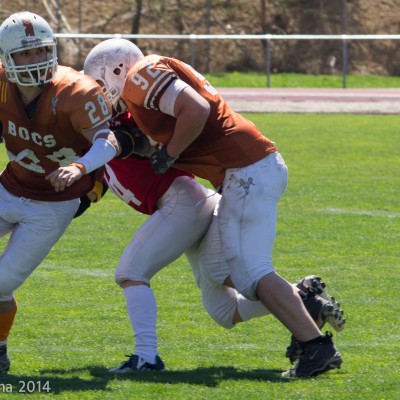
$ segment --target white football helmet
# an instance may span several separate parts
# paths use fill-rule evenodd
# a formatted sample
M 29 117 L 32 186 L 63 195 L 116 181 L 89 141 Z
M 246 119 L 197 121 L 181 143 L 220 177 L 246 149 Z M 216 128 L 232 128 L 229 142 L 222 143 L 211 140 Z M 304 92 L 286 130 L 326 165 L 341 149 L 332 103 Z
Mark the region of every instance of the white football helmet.
M 51 81 L 55 73 L 57 66 L 57 59 L 56 40 L 48 23 L 41 16 L 28 12 L 20 12 L 11 15 L 0 25 L 0 57 L 8 79 L 12 82 L 16 83 L 22 86 L 37 86 L 42 85 Z M 47 61 L 34 64 L 16 66 L 12 54 L 22 51 L 33 49 L 45 47 L 47 52 Z
M 125 107 L 123 103 L 120 99 L 123 90 L 125 79 L 129 70 L 136 62 L 144 57 L 140 49 L 129 40 L 116 38 L 105 40 L 94 47 L 87 56 L 84 63 L 84 73 L 90 76 L 100 83 L 107 98 L 117 113 L 121 113 Z

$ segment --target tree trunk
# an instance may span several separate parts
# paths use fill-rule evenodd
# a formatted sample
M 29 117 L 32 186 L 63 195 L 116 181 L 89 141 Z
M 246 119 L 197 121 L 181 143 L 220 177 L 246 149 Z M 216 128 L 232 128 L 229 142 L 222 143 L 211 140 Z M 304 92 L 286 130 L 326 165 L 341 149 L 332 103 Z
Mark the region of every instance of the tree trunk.
M 138 34 L 140 29 L 140 23 L 142 7 L 142 0 L 136 0 L 136 8 L 134 16 L 132 20 L 131 33 L 132 34 Z M 132 42 L 136 44 L 137 44 L 137 40 L 133 39 Z

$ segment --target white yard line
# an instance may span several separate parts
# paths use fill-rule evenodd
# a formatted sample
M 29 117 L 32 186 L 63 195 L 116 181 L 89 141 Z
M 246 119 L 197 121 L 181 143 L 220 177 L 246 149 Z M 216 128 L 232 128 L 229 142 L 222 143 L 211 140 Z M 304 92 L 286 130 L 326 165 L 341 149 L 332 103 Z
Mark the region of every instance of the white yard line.
M 400 216 L 400 212 L 391 212 L 379 210 L 353 210 L 337 208 L 325 208 L 327 209 L 322 209 L 322 212 L 327 213 L 333 214 L 350 215 L 356 215 L 367 216 L 378 217 L 395 218 L 399 218 Z

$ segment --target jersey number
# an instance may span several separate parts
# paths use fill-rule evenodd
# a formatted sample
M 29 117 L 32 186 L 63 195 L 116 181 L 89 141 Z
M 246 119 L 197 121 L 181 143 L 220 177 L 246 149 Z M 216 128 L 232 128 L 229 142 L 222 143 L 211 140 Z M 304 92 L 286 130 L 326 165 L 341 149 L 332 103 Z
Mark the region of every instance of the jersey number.
M 40 165 L 40 160 L 31 149 L 26 149 L 15 155 L 9 151 L 6 152 L 10 160 L 16 162 L 23 167 L 31 171 L 39 173 L 45 173 L 45 169 Z M 72 148 L 64 147 L 45 157 L 56 163 L 61 167 L 65 166 L 78 159 L 79 157 Z
M 88 115 L 91 122 L 94 125 L 100 121 L 101 119 L 97 112 L 98 109 L 93 101 L 90 101 L 85 104 L 85 110 L 88 111 Z M 97 99 L 97 101 L 100 107 L 101 113 L 105 116 L 109 114 L 109 110 L 105 100 L 102 94 L 98 94 Z
M 128 204 L 131 203 L 135 204 L 137 206 L 141 206 L 141 201 L 136 198 L 133 192 L 123 186 L 118 180 L 116 176 L 110 167 L 106 163 L 105 168 L 108 176 L 107 183 L 112 192 L 116 194 L 119 198 Z

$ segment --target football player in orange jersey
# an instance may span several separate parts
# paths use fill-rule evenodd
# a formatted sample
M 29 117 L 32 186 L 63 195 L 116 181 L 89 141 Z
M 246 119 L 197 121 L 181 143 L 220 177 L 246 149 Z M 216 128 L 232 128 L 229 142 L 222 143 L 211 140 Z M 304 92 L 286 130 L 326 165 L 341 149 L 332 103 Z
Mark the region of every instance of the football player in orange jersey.
M 150 143 L 138 130 L 128 111 L 111 119 L 110 124 L 116 133 L 123 131 L 136 137 L 134 151 L 140 155 L 133 154 L 123 159 L 115 158 L 106 164 L 103 181 L 111 191 L 132 208 L 139 212 L 150 216 L 137 230 L 121 256 L 115 274 L 116 283 L 123 289 L 128 313 L 135 340 L 135 349 L 128 359 L 115 368 L 110 369 L 111 373 L 121 374 L 137 371 L 160 371 L 164 369 L 164 364 L 158 353 L 157 338 L 157 308 L 155 295 L 150 285 L 153 276 L 184 253 L 189 262 L 197 285 L 200 289 L 203 305 L 210 316 L 220 325 L 229 329 L 242 322 L 269 314 L 269 312 L 260 301 L 251 301 L 238 294 L 236 290 L 215 281 L 207 273 L 207 269 L 200 269 L 199 256 L 202 252 L 201 240 L 210 224 L 214 208 L 220 199 L 220 195 L 205 188 L 195 180 L 192 174 L 171 167 L 162 175 L 155 174 L 149 159 L 142 156 L 153 153 Z M 336 330 L 341 330 L 344 324 L 343 313 L 338 304 L 327 295 L 323 298 L 317 294 L 323 294 L 324 283 L 310 275 L 301 288 L 302 298 L 309 312 L 320 327 L 328 321 Z M 221 258 L 220 246 L 216 246 L 216 252 L 208 248 L 215 263 L 219 263 L 219 267 L 228 276 L 231 272 Z M 293 339 L 286 356 L 292 361 L 298 358 L 297 342 Z M 218 231 L 213 230 L 211 234 L 211 243 L 219 243 Z M 85 197 L 81 204 L 78 216 L 90 205 Z M 87 197 L 94 201 L 98 201 L 97 194 L 90 192 Z
M 173 165 L 210 181 L 215 188 L 221 188 L 222 194 L 218 212 L 213 219 L 211 227 L 215 224 L 220 234 L 223 253 L 231 271 L 230 280 L 222 283 L 234 285 L 240 293 L 251 300 L 260 300 L 292 334 L 302 346 L 301 356 L 294 368 L 286 372 L 283 376 L 310 377 L 341 366 L 342 358 L 332 341 L 332 335 L 329 331 L 324 335 L 309 315 L 300 297 L 289 282 L 275 272 L 272 262 L 272 254 L 276 231 L 277 205 L 286 188 L 288 175 L 286 164 L 272 141 L 264 136 L 253 123 L 232 110 L 224 100 L 205 78 L 190 66 L 179 60 L 154 54 L 145 57 L 139 48 L 129 41 L 122 39 L 110 39 L 97 44 L 87 56 L 84 65 L 84 72 L 105 85 L 106 94 L 113 105 L 122 104 L 127 106 L 139 128 L 148 136 L 163 146 L 151 156 L 153 169 L 160 175 Z M 219 274 L 219 270 L 210 265 L 209 271 L 217 280 L 226 279 Z
M 119 143 L 109 128 L 108 121 L 112 115 L 112 110 L 97 83 L 92 79 L 72 69 L 57 64 L 56 41 L 49 25 L 41 16 L 28 12 L 20 12 L 10 16 L 0 25 L 0 55 L 2 66 L 0 73 L 0 131 L 10 160 L 0 175 L 0 236 L 11 235 L 7 244 L 0 257 L 0 372 L 9 370 L 10 361 L 7 351 L 7 341 L 18 308 L 13 294 L 42 261 L 66 229 L 78 208 L 80 198 L 94 187 L 95 171 L 120 153 Z
M 157 338 L 157 308 L 155 295 L 150 285 L 154 275 L 184 253 L 190 264 L 196 283 L 201 290 L 203 304 L 210 316 L 218 323 L 227 328 L 233 328 L 236 323 L 264 315 L 269 313 L 261 303 L 247 300 L 233 289 L 210 280 L 199 274 L 198 251 L 199 243 L 210 225 L 214 209 L 219 199 L 220 195 L 205 187 L 195 180 L 193 174 L 173 168 L 168 169 L 164 175 L 155 175 L 149 159 L 134 154 L 123 159 L 113 159 L 105 165 L 104 181 L 114 194 L 136 211 L 150 216 L 137 230 L 121 256 L 115 274 L 116 283 L 123 289 L 128 314 L 135 340 L 135 347 L 132 355 L 118 367 L 110 369 L 111 373 L 121 374 L 134 371 L 159 371 L 164 369 L 164 364 L 158 353 Z M 126 112 L 112 119 L 110 124 L 115 130 L 131 132 L 136 128 L 129 112 Z M 149 141 L 139 154 L 148 153 L 151 147 Z M 88 193 L 88 197 L 97 201 L 96 193 Z M 139 150 L 135 140 L 135 152 Z M 85 200 L 80 208 L 89 203 Z

